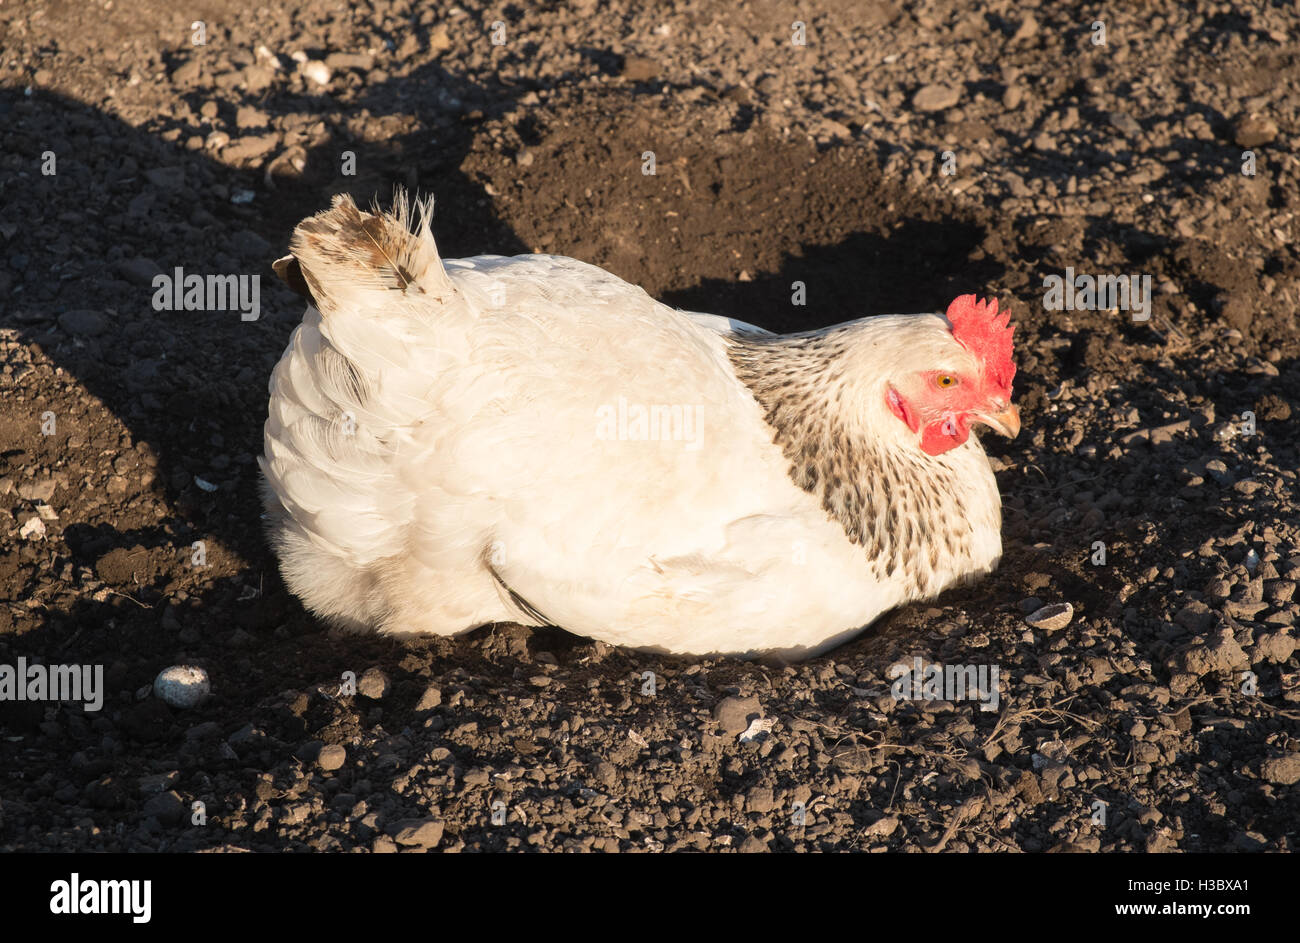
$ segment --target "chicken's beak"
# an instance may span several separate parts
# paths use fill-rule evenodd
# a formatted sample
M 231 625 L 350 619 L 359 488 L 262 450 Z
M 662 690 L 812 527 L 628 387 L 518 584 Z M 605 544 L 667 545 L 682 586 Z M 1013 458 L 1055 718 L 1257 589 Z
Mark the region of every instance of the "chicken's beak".
M 977 420 L 986 424 L 996 432 L 1009 438 L 1015 438 L 1020 430 L 1020 419 L 1017 407 L 1013 404 L 1008 404 L 1003 410 L 994 413 L 976 412 L 974 415 Z

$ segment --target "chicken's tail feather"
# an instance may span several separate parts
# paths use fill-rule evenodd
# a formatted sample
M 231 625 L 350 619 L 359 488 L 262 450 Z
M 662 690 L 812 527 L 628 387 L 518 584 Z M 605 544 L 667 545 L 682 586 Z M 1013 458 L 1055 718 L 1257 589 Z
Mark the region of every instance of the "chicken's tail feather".
M 444 269 L 430 227 L 433 197 L 411 202 L 400 187 L 395 193 L 392 207 L 386 212 L 360 210 L 348 194 L 335 195 L 330 209 L 304 220 L 295 229 L 290 245 L 292 255 L 274 262 L 275 272 L 299 293 L 307 295 L 326 318 L 339 308 L 383 308 L 383 299 L 364 298 L 364 293 L 393 291 L 424 296 L 426 300 L 447 301 L 454 289 Z

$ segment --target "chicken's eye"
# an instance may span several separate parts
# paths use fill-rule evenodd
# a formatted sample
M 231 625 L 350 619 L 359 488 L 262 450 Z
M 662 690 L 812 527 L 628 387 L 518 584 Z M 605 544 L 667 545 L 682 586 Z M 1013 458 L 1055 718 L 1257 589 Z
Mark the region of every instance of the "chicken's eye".
M 957 385 L 957 379 L 950 375 L 941 375 L 936 376 L 936 385 L 941 388 L 949 388 Z

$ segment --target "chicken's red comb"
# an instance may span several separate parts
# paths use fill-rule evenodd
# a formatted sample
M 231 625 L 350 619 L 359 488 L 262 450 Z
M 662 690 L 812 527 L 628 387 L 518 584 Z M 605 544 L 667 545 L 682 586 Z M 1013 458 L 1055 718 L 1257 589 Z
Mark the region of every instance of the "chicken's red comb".
M 981 302 L 974 293 L 957 297 L 949 306 L 946 313 L 955 340 L 980 360 L 984 365 L 987 376 L 1009 393 L 1016 368 L 1012 358 L 1012 335 L 1015 328 L 1009 325 L 1010 312 L 998 313 L 998 304 L 996 298 Z

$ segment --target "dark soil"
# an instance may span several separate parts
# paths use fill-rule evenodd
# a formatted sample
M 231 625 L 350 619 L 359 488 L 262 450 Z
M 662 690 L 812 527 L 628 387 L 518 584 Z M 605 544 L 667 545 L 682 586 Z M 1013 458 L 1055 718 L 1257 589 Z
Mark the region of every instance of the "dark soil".
M 1300 812 L 1300 657 L 1297 653 L 1300 431 L 1300 221 L 1300 17 L 1286 5 L 1138 3 L 1107 21 L 1107 45 L 1093 45 L 1095 10 L 1074 4 L 832 3 L 806 15 L 807 46 L 794 46 L 786 3 L 544 6 L 301 3 L 95 5 L 17 0 L 0 5 L 0 659 L 105 666 L 105 706 L 0 701 L 0 850 L 828 850 L 1293 851 Z M 270 271 L 294 224 L 344 190 L 366 204 L 397 184 L 437 194 L 436 234 L 445 256 L 546 251 L 594 262 L 675 305 L 796 331 L 875 313 L 938 310 L 966 290 L 1000 296 L 1017 321 L 1017 394 L 1025 431 L 1016 441 L 988 440 L 1004 498 L 1006 556 L 993 578 L 884 617 L 854 643 L 798 666 L 642 656 L 553 630 L 496 625 L 461 638 L 406 642 L 329 635 L 285 590 L 261 533 L 256 480 L 268 376 L 304 306 Z M 154 311 L 152 277 L 180 265 L 188 272 L 260 274 L 262 313 Z M 1001 705 L 895 700 L 887 671 L 912 660 L 1001 666 Z M 1151 275 L 1155 299 L 1147 322 L 1120 311 L 1047 311 L 1042 279 L 1065 271 Z M 202 707 L 178 711 L 149 694 L 156 673 L 173 663 L 205 666 L 214 694 Z M 1074 605 L 1073 622 L 1048 634 L 1023 617 L 1055 601 Z M 756 715 L 772 723 L 764 734 L 739 737 Z M 192 45 L 190 22 L 204 18 L 207 45 Z M 806 283 L 808 305 L 790 305 L 794 280 Z

